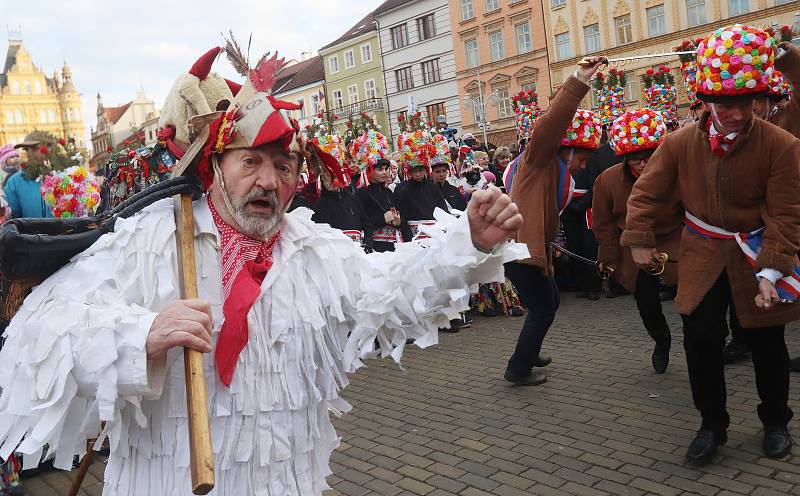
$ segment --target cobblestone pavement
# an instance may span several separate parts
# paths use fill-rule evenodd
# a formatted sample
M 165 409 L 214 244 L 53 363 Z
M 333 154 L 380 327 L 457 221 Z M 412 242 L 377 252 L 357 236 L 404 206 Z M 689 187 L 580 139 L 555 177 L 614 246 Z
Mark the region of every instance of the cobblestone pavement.
M 528 388 L 508 387 L 501 375 L 515 342 L 521 318 L 476 318 L 473 327 L 454 335 L 440 334 L 440 345 L 424 350 L 410 348 L 404 356 L 403 371 L 390 360 L 373 361 L 355 375 L 344 396 L 353 404 L 355 410 L 334 422 L 343 442 L 332 458 L 331 496 L 398 495 L 454 496 L 582 495 L 800 495 L 800 448 L 795 448 L 796 457 L 778 461 L 761 457 L 761 429 L 755 410 L 758 402 L 750 362 L 731 366 L 727 372 L 731 425 L 728 445 L 722 448 L 713 465 L 701 468 L 685 464 L 684 453 L 699 423 L 692 406 L 682 348 L 679 318 L 672 312 L 668 317 L 674 334 L 672 364 L 665 375 L 655 375 L 648 360 L 652 344 L 644 331 L 630 297 L 590 302 L 567 294 L 543 350 L 553 355 L 553 364 L 547 368 L 549 380 L 544 386 Z M 49 472 L 24 481 L 30 495 L 41 496 L 65 495 L 73 474 Z M 93 464 L 81 494 L 100 494 L 103 462 Z M 800 354 L 800 338 L 795 327 L 787 337 L 792 355 Z M 793 375 L 792 408 L 799 409 L 797 375 Z M 794 420 L 790 427 L 800 433 L 800 422 Z

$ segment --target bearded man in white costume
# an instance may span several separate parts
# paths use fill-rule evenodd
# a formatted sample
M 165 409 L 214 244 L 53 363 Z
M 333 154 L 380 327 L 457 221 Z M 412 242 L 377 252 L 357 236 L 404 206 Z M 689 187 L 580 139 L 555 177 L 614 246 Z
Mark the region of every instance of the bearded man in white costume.
M 35 464 L 43 457 L 55 456 L 55 467 L 71 469 L 73 456 L 85 454 L 86 439 L 99 434 L 101 420 L 107 422 L 96 446 L 108 436 L 110 448 L 103 495 L 191 495 L 188 430 L 182 346 L 206 352 L 205 366 L 216 480 L 212 495 L 310 496 L 328 489 L 329 457 L 339 441 L 328 415 L 351 408 L 338 394 L 365 357 L 384 355 L 399 360 L 409 337 L 422 347 L 437 343 L 437 330 L 467 308 L 471 284 L 503 280 L 502 263 L 529 256 L 523 246 L 505 241 L 523 223 L 515 205 L 496 188 L 474 193 L 465 215 L 457 219 L 440 211 L 425 243 L 404 243 L 393 253 L 367 255 L 342 232 L 312 222 L 305 208 L 286 215 L 304 161 L 326 181 L 346 181 L 341 165 L 299 134 L 299 126 L 282 111 L 293 107 L 268 95 L 270 75 L 256 67 L 228 110 L 194 119 L 195 138 L 181 163 L 192 163 L 209 192 L 194 203 L 195 245 L 200 300 L 179 300 L 174 200 L 163 200 L 125 220 L 32 292 L 7 328 L 5 345 L 0 354 L 0 458 L 18 450 Z

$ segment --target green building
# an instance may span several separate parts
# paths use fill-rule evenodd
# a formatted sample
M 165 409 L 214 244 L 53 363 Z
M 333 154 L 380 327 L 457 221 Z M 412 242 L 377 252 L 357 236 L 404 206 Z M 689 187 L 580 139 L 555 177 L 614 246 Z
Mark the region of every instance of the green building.
M 343 135 L 345 124 L 349 116 L 365 112 L 374 118 L 384 134 L 388 135 L 389 128 L 385 108 L 385 93 L 379 39 L 373 16 L 371 12 L 339 38 L 318 51 L 324 62 L 325 78 L 325 92 L 326 108 L 329 113 L 336 116 L 335 123 Z

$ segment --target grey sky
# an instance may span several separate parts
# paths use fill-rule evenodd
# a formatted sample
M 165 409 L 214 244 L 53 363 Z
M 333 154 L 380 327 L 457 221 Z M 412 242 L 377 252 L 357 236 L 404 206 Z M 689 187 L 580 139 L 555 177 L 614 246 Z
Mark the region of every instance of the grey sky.
M 299 59 L 301 52 L 310 49 L 315 51 L 334 40 L 379 4 L 381 0 L 263 0 L 259 2 L 244 0 L 222 0 L 215 2 L 207 0 L 0 0 L 0 29 L 22 27 L 24 42 L 34 60 L 49 76 L 66 61 L 73 71 L 73 79 L 82 96 L 84 121 L 88 129 L 96 124 L 96 93 L 100 92 L 106 106 L 122 105 L 134 97 L 141 83 L 146 93 L 160 107 L 172 83 L 179 73 L 187 71 L 197 57 L 212 47 L 221 44 L 221 33 L 232 29 L 241 43 L 245 44 L 251 32 L 253 36 L 251 59 L 255 59 L 264 52 L 277 50 L 282 57 Z M 218 59 L 214 70 L 239 80 L 225 59 Z M 6 43 L 0 43 L 0 57 L 5 57 Z

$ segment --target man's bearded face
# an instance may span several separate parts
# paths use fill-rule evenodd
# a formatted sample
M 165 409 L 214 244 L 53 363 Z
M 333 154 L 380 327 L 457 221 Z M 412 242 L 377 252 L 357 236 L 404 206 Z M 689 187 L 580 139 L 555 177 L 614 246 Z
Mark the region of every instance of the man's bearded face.
M 220 165 L 225 181 L 225 188 L 233 210 L 232 214 L 240 232 L 254 238 L 263 240 L 273 235 L 279 228 L 286 210 L 294 194 L 299 178 L 300 157 L 294 153 L 285 151 L 279 144 L 273 143 L 257 149 L 242 149 L 225 152 Z M 211 201 L 224 195 L 216 178 Z M 226 208 L 215 201 L 215 205 L 220 212 Z

